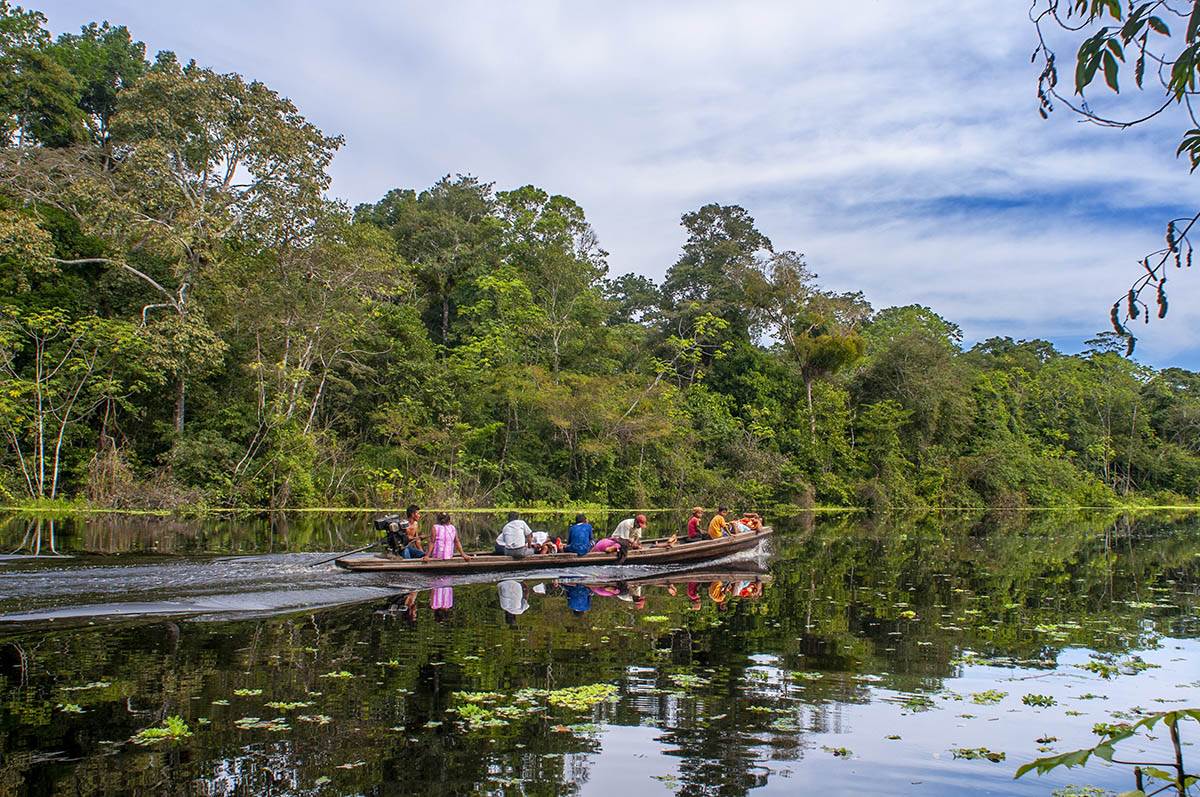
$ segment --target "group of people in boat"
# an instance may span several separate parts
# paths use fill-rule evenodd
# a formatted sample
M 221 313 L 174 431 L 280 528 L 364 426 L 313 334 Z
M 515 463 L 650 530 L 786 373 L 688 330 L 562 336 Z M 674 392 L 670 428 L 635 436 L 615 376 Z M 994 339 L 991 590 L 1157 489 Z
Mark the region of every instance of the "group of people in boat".
M 542 554 L 570 552 L 581 556 L 593 552 L 615 553 L 623 560 L 628 551 L 640 549 L 648 521 L 643 513 L 621 520 L 608 536 L 594 541 L 595 528 L 584 513 L 577 514 L 574 523 L 567 529 L 566 542 L 560 537 L 551 540 L 548 531 L 534 531 L 517 512 L 510 512 L 495 542 L 493 554 L 519 558 Z M 392 553 L 407 559 L 452 559 L 456 554 L 469 561 L 471 557 L 463 548 L 457 530 L 447 512 L 438 512 L 430 532 L 429 546 L 425 546 L 420 533 L 421 510 L 416 504 L 406 508 L 405 519 L 396 523 L 389 533 L 388 543 Z M 705 510 L 701 507 L 693 507 L 683 542 L 712 539 L 760 531 L 763 526 L 762 516 L 749 511 L 736 518 L 731 518 L 729 508 L 721 505 L 711 519 L 704 523 Z M 679 541 L 678 535 L 672 535 L 665 543 L 669 547 Z

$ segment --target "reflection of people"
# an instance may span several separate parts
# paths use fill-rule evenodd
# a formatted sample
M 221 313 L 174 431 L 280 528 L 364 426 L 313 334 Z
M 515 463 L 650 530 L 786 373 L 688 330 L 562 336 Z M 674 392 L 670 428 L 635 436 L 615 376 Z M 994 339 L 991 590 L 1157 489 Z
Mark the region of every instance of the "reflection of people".
M 591 608 L 591 600 L 592 592 L 587 586 L 581 585 L 564 585 L 563 590 L 566 596 L 568 608 L 577 616 L 581 616 Z
M 575 523 L 568 528 L 568 540 L 565 550 L 580 555 L 588 553 L 591 549 L 592 544 L 593 526 L 588 522 L 585 513 L 578 513 L 575 519 Z
M 689 581 L 686 586 L 686 594 L 690 603 L 690 610 L 701 610 L 701 598 L 699 590 L 699 582 L 695 581 Z
M 496 540 L 495 551 L 496 555 L 505 555 L 517 558 L 521 558 L 531 555 L 533 551 L 529 546 L 532 535 L 532 530 L 520 517 L 519 513 L 511 511 L 508 515 L 508 521 L 502 528 L 500 535 Z
M 700 524 L 704 511 L 702 507 L 697 506 L 693 508 L 691 516 L 687 524 L 687 541 L 692 541 L 701 538 Z
M 453 606 L 454 593 L 451 587 L 434 588 L 431 592 L 431 600 L 430 604 L 435 621 L 444 622 L 449 619 L 450 614 L 450 610 Z
M 618 524 L 610 536 L 614 539 L 623 539 L 628 541 L 629 547 L 636 550 L 641 547 L 641 536 L 647 525 L 647 520 L 644 514 L 639 514 L 634 517 L 625 519 Z
M 714 603 L 721 604 L 725 603 L 728 598 L 728 590 L 718 579 L 710 583 L 708 590 L 709 597 Z
M 459 539 L 456 527 L 450 521 L 450 514 L 443 512 L 439 512 L 436 517 L 436 522 L 432 529 L 430 551 L 424 555 L 423 560 L 435 559 L 446 560 L 452 558 L 456 550 L 462 556 L 464 560 L 469 561 L 470 557 L 466 554 Z
M 500 606 L 504 612 L 506 622 L 511 625 L 515 624 L 516 617 L 528 610 L 529 606 L 524 586 L 521 582 L 509 579 L 498 583 L 497 587 Z
M 387 616 L 400 616 L 408 625 L 415 625 L 417 620 L 417 601 L 418 593 L 414 591 L 395 596 L 389 600 L 387 607 L 380 612 Z

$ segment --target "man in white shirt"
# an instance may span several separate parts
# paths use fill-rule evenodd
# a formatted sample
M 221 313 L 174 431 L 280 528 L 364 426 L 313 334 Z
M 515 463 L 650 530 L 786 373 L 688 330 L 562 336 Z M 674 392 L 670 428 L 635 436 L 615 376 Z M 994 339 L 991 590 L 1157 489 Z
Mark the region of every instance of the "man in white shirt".
M 503 526 L 500 534 L 496 540 L 494 551 L 496 555 L 507 555 L 516 558 L 522 558 L 533 553 L 530 543 L 532 536 L 532 530 L 519 516 L 517 512 L 510 512 L 508 516 L 508 522 Z
M 625 519 L 619 523 L 610 536 L 615 539 L 623 539 L 628 541 L 630 548 L 637 549 L 641 547 L 640 542 L 643 531 L 647 525 L 647 520 L 645 515 L 640 514 L 634 517 Z

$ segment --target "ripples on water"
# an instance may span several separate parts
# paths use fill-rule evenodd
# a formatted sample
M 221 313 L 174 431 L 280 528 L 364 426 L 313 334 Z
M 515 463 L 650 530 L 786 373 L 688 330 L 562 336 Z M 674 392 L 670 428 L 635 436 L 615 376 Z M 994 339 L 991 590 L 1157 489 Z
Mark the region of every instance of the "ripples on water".
M 1200 525 L 1190 516 L 1123 521 L 1059 516 L 1002 522 L 958 517 L 866 522 L 851 518 L 804 519 L 781 530 L 768 560 L 725 562 L 717 575 L 671 578 L 652 568 L 599 569 L 497 585 L 486 578 L 422 580 L 309 566 L 322 550 L 346 549 L 366 542 L 363 517 L 188 522 L 116 518 L 58 523 L 53 548 L 75 559 L 0 560 L 0 794 L 441 794 L 482 793 L 875 794 L 1046 794 L 1069 783 L 1132 789 L 1126 769 L 1104 765 L 1012 781 L 1014 769 L 1037 755 L 1094 744 L 1093 723 L 1128 721 L 1140 711 L 1200 705 L 1196 604 Z M 515 700 L 519 689 L 550 690 L 600 683 L 616 685 L 614 698 L 580 710 Z M 182 716 L 194 735 L 179 742 L 139 748 L 127 739 L 168 716 Z M 466 729 L 457 692 L 485 692 L 486 723 Z M 30 545 L 32 523 L 14 518 L 0 533 L 5 552 Z M 954 758 L 958 747 L 1005 753 L 1004 761 Z M 468 539 L 487 540 L 490 517 L 464 523 Z M 1023 704 L 1026 693 L 1055 701 L 1045 709 Z

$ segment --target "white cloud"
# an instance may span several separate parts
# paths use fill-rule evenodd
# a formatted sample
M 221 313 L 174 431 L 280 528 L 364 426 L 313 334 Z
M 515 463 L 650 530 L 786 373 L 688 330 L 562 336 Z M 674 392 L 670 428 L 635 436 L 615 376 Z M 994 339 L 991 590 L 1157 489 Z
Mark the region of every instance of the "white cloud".
M 181 6 L 99 0 L 42 2 L 54 30 L 67 30 L 98 16 L 126 24 L 152 47 L 258 78 L 291 97 L 319 125 L 348 139 L 333 168 L 335 193 L 353 202 L 372 201 L 394 186 L 424 187 L 447 172 L 470 172 L 505 187 L 531 182 L 576 198 L 589 213 L 616 271 L 636 270 L 660 278 L 683 242 L 678 216 L 706 202 L 742 203 L 779 246 L 801 250 L 833 288 L 861 288 L 875 304 L 927 302 L 975 336 L 1082 338 L 1104 326 L 1108 306 L 1136 274 L 1135 260 L 1159 243 L 1162 224 L 1158 208 L 1187 202 L 1191 182 L 1173 153 L 1178 128 L 1166 123 L 1119 133 L 1079 124 L 1063 109 L 1045 123 L 1036 114 L 1033 32 L 1023 4 L 965 4 L 958 0 L 830 6 L 811 2 L 525 3 L 214 3 Z M 1200 313 L 1200 277 L 1172 279 L 1172 315 L 1146 328 L 1141 350 L 1147 362 L 1200 364 L 1190 333 Z M 974 199 L 979 210 L 955 210 L 954 202 Z

